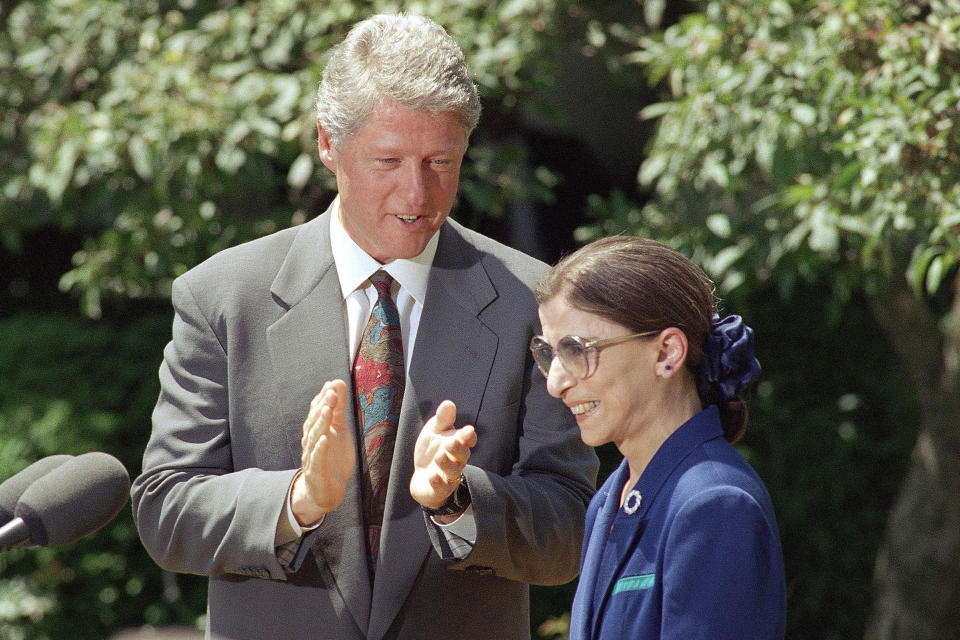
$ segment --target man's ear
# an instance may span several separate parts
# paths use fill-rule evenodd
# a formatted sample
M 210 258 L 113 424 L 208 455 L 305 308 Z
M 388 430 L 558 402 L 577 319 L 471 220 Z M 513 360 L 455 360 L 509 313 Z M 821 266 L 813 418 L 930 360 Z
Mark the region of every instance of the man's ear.
M 336 174 L 337 162 L 337 151 L 333 145 L 332 137 L 326 130 L 318 118 L 317 122 L 318 136 L 318 154 L 321 161 L 330 171 Z
M 661 346 L 657 366 L 657 373 L 665 377 L 669 377 L 683 368 L 688 352 L 688 341 L 684 332 L 675 327 L 669 327 L 662 331 L 659 337 Z

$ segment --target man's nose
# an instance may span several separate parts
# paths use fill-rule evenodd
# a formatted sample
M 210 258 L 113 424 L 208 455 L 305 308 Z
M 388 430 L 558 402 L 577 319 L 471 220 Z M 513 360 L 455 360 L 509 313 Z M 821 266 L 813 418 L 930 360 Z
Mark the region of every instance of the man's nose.
M 427 201 L 427 173 L 428 169 L 421 163 L 411 162 L 404 169 L 402 180 L 402 190 L 409 204 L 414 205 L 424 205 Z

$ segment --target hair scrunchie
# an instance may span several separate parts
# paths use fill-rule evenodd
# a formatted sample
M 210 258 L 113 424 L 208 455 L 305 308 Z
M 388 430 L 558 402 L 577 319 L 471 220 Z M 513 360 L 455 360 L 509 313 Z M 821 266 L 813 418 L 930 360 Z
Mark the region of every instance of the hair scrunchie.
M 704 345 L 703 359 L 697 381 L 699 395 L 705 404 L 718 404 L 722 401 L 728 401 L 737 397 L 737 393 L 759 375 L 761 371 L 760 363 L 754 356 L 754 334 L 752 329 L 744 323 L 739 315 L 730 315 L 720 320 L 718 313 L 712 313 L 711 329 Z

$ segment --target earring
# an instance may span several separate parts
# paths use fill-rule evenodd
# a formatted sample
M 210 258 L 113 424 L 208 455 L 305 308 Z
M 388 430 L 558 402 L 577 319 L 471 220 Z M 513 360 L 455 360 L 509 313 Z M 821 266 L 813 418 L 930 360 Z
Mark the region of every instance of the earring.
M 665 369 L 668 371 L 672 369 L 671 365 L 667 364 L 666 366 L 665 364 Z

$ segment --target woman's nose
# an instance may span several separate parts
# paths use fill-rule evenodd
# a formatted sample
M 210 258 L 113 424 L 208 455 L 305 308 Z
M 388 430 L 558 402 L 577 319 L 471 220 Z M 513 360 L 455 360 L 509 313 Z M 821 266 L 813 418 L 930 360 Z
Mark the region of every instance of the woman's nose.
M 554 357 L 551 361 L 547 377 L 547 387 L 548 393 L 554 397 L 560 398 L 566 390 L 570 388 L 576 381 L 562 365 L 559 358 Z

